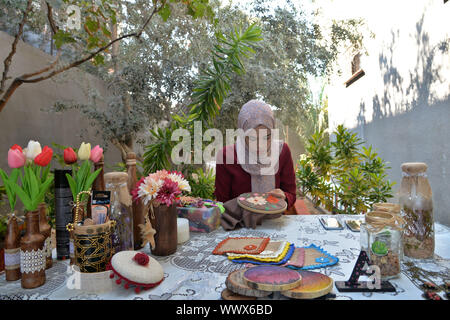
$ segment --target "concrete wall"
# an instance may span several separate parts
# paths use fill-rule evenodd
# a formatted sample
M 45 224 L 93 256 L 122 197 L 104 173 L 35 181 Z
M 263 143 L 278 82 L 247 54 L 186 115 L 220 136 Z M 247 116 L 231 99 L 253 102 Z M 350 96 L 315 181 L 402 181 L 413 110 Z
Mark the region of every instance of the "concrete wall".
M 75 110 L 57 114 L 45 112 L 41 110 L 49 107 L 57 101 L 67 99 L 85 103 L 85 94 L 80 84 L 83 83 L 87 86 L 94 86 L 106 94 L 106 89 L 102 81 L 77 69 L 72 69 L 56 78 L 52 78 L 35 84 L 24 84 L 16 90 L 6 106 L 0 114 L 0 167 L 7 169 L 7 152 L 10 146 L 16 143 L 24 147 L 30 139 L 39 141 L 42 146 L 49 145 L 53 142 L 64 145 L 69 145 L 78 148 L 82 141 L 90 142 L 92 146 L 99 144 L 104 146 L 105 144 L 101 137 L 96 136 L 88 121 Z M 19 42 L 9 73 L 12 78 L 22 74 L 38 70 L 53 61 L 53 57 L 23 42 Z M 0 72 L 3 73 L 3 61 L 9 53 L 13 39 L 4 32 L 0 32 Z M 107 164 L 114 164 L 121 160 L 119 152 L 111 145 L 105 154 L 105 160 Z M 79 137 L 83 133 L 83 138 Z
M 348 52 L 342 54 L 339 64 L 343 71 L 341 76 L 335 75 L 327 89 L 329 100 L 329 122 L 332 130 L 341 123 L 352 129 L 369 144 L 377 149 L 381 157 L 390 163 L 389 178 L 397 182 L 396 193 L 401 180 L 400 165 L 404 162 L 425 162 L 429 165 L 428 174 L 433 193 L 436 220 L 450 226 L 450 132 L 450 5 L 440 0 L 418 1 L 347 1 L 341 0 L 328 8 L 337 17 L 361 17 L 366 20 L 369 28 L 375 35 L 375 39 L 365 39 L 365 45 L 369 54 L 361 56 L 361 67 L 366 72 L 364 76 L 346 88 L 344 82 L 350 78 L 350 62 L 352 57 Z

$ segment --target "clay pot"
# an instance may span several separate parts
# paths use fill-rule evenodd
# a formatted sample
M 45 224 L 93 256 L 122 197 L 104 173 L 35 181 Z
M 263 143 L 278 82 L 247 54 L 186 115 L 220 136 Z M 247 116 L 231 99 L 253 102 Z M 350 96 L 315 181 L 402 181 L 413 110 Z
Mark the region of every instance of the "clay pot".
M 26 233 L 21 240 L 21 269 L 22 273 L 21 282 L 22 288 L 29 289 L 38 287 L 44 284 L 46 280 L 45 269 L 46 260 L 45 259 L 44 245 L 45 237 L 39 232 L 39 210 L 26 213 L 26 220 L 27 226 Z
M 151 250 L 152 254 L 158 256 L 165 256 L 170 255 L 176 252 L 177 248 L 177 216 L 176 205 L 174 204 L 168 208 L 166 205 L 161 205 L 157 207 L 153 207 L 154 217 L 150 208 L 148 214 L 152 225 L 156 232 L 154 237 L 155 241 L 155 248 Z

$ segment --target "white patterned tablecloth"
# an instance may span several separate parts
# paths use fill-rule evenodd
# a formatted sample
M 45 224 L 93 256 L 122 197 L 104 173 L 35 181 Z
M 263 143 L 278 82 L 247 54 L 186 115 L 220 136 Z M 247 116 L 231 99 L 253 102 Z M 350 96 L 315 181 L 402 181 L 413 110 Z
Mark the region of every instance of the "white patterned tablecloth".
M 90 293 L 68 288 L 67 281 L 71 274 L 67 261 L 54 261 L 53 267 L 46 271 L 47 282 L 39 288 L 26 290 L 21 288 L 20 281 L 10 282 L 5 281 L 5 275 L 0 275 L 0 300 L 21 299 L 46 299 L 57 300 L 80 299 L 132 299 L 159 300 L 176 299 L 191 300 L 220 299 L 221 292 L 225 287 L 225 280 L 229 272 L 245 266 L 231 262 L 224 256 L 212 255 L 212 251 L 218 243 L 227 237 L 252 236 L 265 236 L 275 240 L 287 240 L 298 246 L 318 245 L 331 254 L 339 258 L 339 263 L 333 266 L 314 270 L 324 273 L 337 281 L 347 280 L 350 275 L 360 251 L 359 234 L 348 230 L 325 231 L 318 219 L 325 215 L 300 215 L 296 216 L 283 216 L 277 219 L 264 221 L 257 229 L 241 229 L 228 232 L 220 228 L 210 233 L 191 233 L 190 240 L 179 246 L 175 254 L 165 257 L 155 257 L 163 266 L 165 280 L 157 287 L 137 294 L 131 289 L 127 290 L 121 285 L 113 284 L 111 292 Z M 444 279 L 450 279 L 450 229 L 436 223 L 436 257 L 432 262 L 418 263 L 412 268 L 406 264 L 402 264 L 402 275 L 397 279 L 391 280 L 397 291 L 396 293 L 339 293 L 334 286 L 332 293 L 336 295 L 335 299 L 355 299 L 399 300 L 422 299 L 419 279 L 430 280 L 441 286 Z M 285 299 L 278 294 L 273 294 L 268 299 Z M 355 216 L 339 216 L 339 220 L 354 219 Z M 141 250 L 150 254 L 149 246 Z

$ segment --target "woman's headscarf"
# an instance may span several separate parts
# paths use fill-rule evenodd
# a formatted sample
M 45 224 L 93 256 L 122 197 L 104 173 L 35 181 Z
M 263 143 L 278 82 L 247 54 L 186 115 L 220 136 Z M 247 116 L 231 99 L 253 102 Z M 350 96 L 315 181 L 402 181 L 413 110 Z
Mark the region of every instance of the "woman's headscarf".
M 283 145 L 283 141 L 277 139 L 278 135 L 275 129 L 275 120 L 270 106 L 263 101 L 251 100 L 242 106 L 238 119 L 238 128 L 243 130 L 238 136 L 236 143 L 237 161 L 245 171 L 251 175 L 252 192 L 260 192 L 258 193 L 268 192 L 275 189 L 275 175 L 278 170 L 279 158 Z M 259 156 L 256 152 L 249 150 L 249 146 L 245 142 L 245 138 L 251 129 L 254 129 L 260 125 L 262 125 L 268 128 L 268 132 L 272 131 L 270 150 L 267 150 L 267 156 L 263 157 Z

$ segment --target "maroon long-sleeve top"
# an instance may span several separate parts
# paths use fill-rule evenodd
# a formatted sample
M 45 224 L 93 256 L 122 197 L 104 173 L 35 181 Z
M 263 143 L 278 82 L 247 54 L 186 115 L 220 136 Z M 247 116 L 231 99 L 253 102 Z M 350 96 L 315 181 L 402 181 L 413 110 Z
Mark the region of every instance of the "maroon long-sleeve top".
M 251 192 L 251 175 L 245 171 L 243 169 L 237 162 L 236 145 L 223 147 L 222 153 L 223 159 L 222 164 L 216 164 L 215 194 L 217 201 L 225 202 L 237 197 L 243 193 Z M 285 142 L 280 154 L 278 171 L 275 176 L 275 188 L 278 188 L 285 192 L 288 209 L 295 203 L 296 197 L 296 188 L 295 175 L 292 157 L 288 146 Z M 233 164 L 226 164 L 226 153 L 232 152 L 234 153 Z

